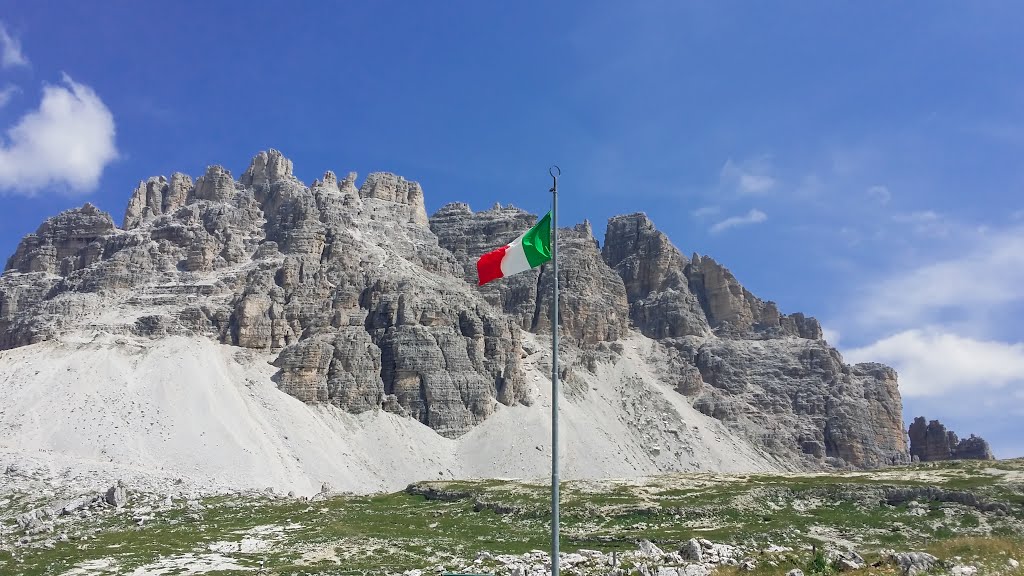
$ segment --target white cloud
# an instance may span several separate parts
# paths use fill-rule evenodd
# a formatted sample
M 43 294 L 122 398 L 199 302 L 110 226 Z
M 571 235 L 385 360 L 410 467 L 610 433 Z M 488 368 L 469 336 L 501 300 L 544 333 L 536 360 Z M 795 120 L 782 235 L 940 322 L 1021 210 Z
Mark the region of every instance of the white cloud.
M 28 66 L 29 62 L 22 52 L 20 42 L 17 38 L 13 37 L 8 33 L 4 24 L 0 21 L 0 67 L 6 68 L 18 66 Z
M 39 108 L 26 114 L 12 127 L 8 129 L 4 141 L 0 141 L 0 188 L 30 195 L 47 186 L 58 186 L 72 192 L 89 192 L 96 188 L 103 170 L 118 154 L 115 144 L 115 126 L 112 114 L 93 90 L 63 75 L 63 85 L 45 85 Z
M 775 181 L 771 176 L 751 174 L 741 174 L 739 182 L 740 186 L 739 189 L 741 193 L 751 194 L 755 194 L 767 191 L 774 187 Z
M 817 174 L 811 173 L 802 177 L 799 185 L 795 191 L 795 195 L 800 198 L 809 199 L 819 196 L 826 191 L 826 186 L 822 179 Z
M 757 195 L 769 192 L 775 187 L 776 181 L 770 174 L 772 167 L 769 159 L 765 156 L 739 163 L 735 162 L 731 159 L 727 160 L 720 172 L 720 180 L 723 186 L 741 195 Z
M 897 214 L 892 217 L 893 221 L 910 227 L 913 232 L 918 235 L 938 238 L 949 236 L 955 226 L 945 217 L 931 210 L 903 214 Z
M 909 223 L 917 223 L 917 224 L 934 222 L 940 220 L 941 216 L 935 212 L 930 210 L 925 211 L 918 211 L 906 214 L 900 214 L 893 216 L 893 219 L 898 222 Z
M 884 205 L 888 204 L 891 199 L 891 194 L 886 186 L 877 185 L 869 187 L 866 191 L 867 195 L 881 204 Z
M 1024 220 L 1024 210 L 1018 210 L 1010 214 L 1011 221 L 1012 220 Z
M 692 212 L 693 216 L 697 218 L 703 218 L 714 215 L 720 212 L 720 207 L 711 205 L 712 206 L 705 206 L 697 209 Z
M 736 227 L 754 224 L 763 222 L 767 220 L 767 215 L 763 212 L 756 209 L 751 209 L 746 215 L 729 217 L 713 225 L 710 229 L 710 233 L 718 233 Z
M 998 307 L 1024 302 L 1024 227 L 988 232 L 970 242 L 963 242 L 964 249 L 958 254 L 901 272 L 886 280 L 870 283 L 864 291 L 851 312 L 861 324 L 878 327 L 891 326 L 906 328 L 933 323 L 944 313 L 955 312 L 963 316 L 974 314 L 989 314 Z
M 936 327 L 903 331 L 861 348 L 844 351 L 844 358 L 851 362 L 882 362 L 895 368 L 898 372 L 901 393 L 909 397 L 940 396 L 955 392 L 992 395 L 993 393 L 1020 398 L 1024 390 L 1024 343 L 1008 343 L 968 338 Z
M 830 346 L 834 347 L 838 347 L 840 343 L 841 339 L 841 333 L 837 330 L 828 327 L 822 326 L 823 339 L 827 341 Z
M 20 90 L 17 86 L 11 85 L 6 85 L 0 92 L 0 109 L 6 106 L 14 95 L 18 93 Z

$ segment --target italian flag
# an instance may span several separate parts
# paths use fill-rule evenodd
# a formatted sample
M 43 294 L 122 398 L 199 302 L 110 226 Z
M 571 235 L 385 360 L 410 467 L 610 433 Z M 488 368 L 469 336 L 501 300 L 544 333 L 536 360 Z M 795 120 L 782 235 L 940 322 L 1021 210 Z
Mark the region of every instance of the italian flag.
M 480 286 L 490 281 L 532 269 L 551 260 L 550 224 L 551 216 L 550 212 L 538 220 L 537 224 L 509 244 L 481 256 L 477 262 L 478 277 Z

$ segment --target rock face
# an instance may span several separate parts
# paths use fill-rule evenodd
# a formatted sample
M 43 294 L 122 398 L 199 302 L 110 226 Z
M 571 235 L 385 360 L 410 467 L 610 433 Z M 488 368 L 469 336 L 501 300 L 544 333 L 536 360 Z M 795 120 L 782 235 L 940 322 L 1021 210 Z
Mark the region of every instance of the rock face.
M 687 357 L 693 357 L 704 385 L 695 395 L 694 406 L 704 413 L 733 424 L 749 437 L 760 438 L 763 446 L 772 454 L 784 454 L 793 446 L 811 460 L 838 459 L 853 466 L 868 467 L 907 462 L 906 447 L 902 432 L 902 406 L 894 370 L 878 364 L 845 365 L 839 353 L 820 340 L 781 338 L 760 340 L 719 339 L 702 342 L 675 342 Z
M 171 214 L 179 208 L 185 205 L 189 199 L 188 195 L 193 189 L 193 183 L 190 177 L 181 173 L 174 173 L 169 181 L 162 176 L 151 178 L 144 182 L 140 182 L 130 199 L 123 222 L 123 229 L 128 230 L 136 228 L 144 222 L 164 214 Z
M 694 256 L 686 271 L 691 290 L 696 294 L 707 316 L 709 324 L 722 336 L 741 337 L 756 334 L 772 337 L 781 336 L 792 336 L 808 339 L 822 339 L 822 331 L 818 321 L 799 313 L 788 316 L 781 314 L 774 302 L 760 300 L 740 285 L 732 273 L 709 257 Z
M 707 256 L 684 257 L 643 213 L 610 218 L 602 253 L 607 263 L 624 279 L 632 322 L 641 332 L 681 352 L 664 358 L 666 378 L 681 392 L 693 398 L 695 408 L 731 425 L 772 454 L 791 460 L 800 458 L 859 466 L 876 466 L 908 461 L 895 371 L 877 364 L 845 365 L 839 353 L 824 342 L 818 321 L 800 314 L 782 315 L 774 303 L 760 300 L 740 285 L 732 273 Z
M 83 269 L 100 260 L 103 246 L 101 239 L 114 233 L 116 227 L 110 216 L 87 202 L 82 208 L 67 211 L 43 223 L 34 234 L 30 234 L 23 239 L 12 256 L 7 261 L 6 269 L 25 273 L 40 272 L 52 275 L 66 276 L 77 270 Z
M 559 270 L 561 335 L 582 344 L 613 341 L 625 336 L 628 330 L 628 304 L 622 279 L 605 264 L 589 223 L 585 222 L 573 228 L 564 228 L 559 231 Z M 439 243 L 456 257 L 463 267 L 463 279 L 475 286 L 478 280 L 475 262 L 480 255 L 507 244 L 536 223 L 538 217 L 512 206 L 496 206 L 488 211 L 473 213 L 466 204 L 450 204 L 441 208 L 430 220 L 430 228 L 437 236 Z M 552 284 L 552 266 L 544 265 L 535 270 L 514 275 L 481 287 L 478 292 L 492 305 L 515 319 L 520 328 L 537 333 L 550 333 L 550 319 Z
M 969 438 L 960 440 L 954 431 L 947 431 L 944 425 L 937 420 L 926 421 L 925 417 L 916 417 L 909 428 L 910 446 L 910 453 L 912 457 L 916 457 L 921 461 L 935 461 L 955 459 L 969 459 L 990 460 L 994 458 L 988 443 L 980 437 L 971 434 Z
M 686 271 L 689 262 L 663 233 L 656 230 L 652 222 L 643 213 L 611 218 L 608 223 L 604 247 L 602 253 L 605 262 L 622 277 L 629 303 L 630 319 L 644 335 L 654 338 L 693 336 L 709 336 L 711 332 L 706 315 L 696 295 L 691 291 Z
M 519 325 L 484 303 L 468 286 L 451 281 L 464 270 L 428 230 L 420 185 L 388 174 L 372 174 L 358 191 L 354 188 L 354 175 L 340 183 L 331 172 L 309 189 L 293 178 L 291 162 L 274 150 L 257 155 L 238 183 L 224 167 L 212 166 L 193 184 L 184 175 L 150 178 L 134 191 L 125 214 L 125 230 L 116 229 L 110 216 L 90 205 L 55 216 L 21 242 L 0 283 L 0 343 L 5 349 L 51 338 L 75 324 L 119 324 L 108 329 L 144 335 L 201 334 L 237 346 L 278 351 L 276 380 L 282 390 L 308 402 L 328 402 L 353 412 L 385 408 L 416 418 L 447 436 L 458 436 L 493 412 L 495 403 L 529 402 L 520 360 Z M 118 318 L 106 317 L 91 303 L 113 297 Z
M 273 354 L 278 389 L 308 403 L 327 403 L 353 413 L 384 410 L 415 419 L 449 438 L 463 435 L 503 405 L 532 404 L 535 384 L 528 384 L 524 333 L 550 334 L 551 284 L 559 281 L 565 388 L 576 399 L 592 393 L 577 375 L 584 370 L 596 375 L 632 339 L 654 340 L 645 370 L 699 411 L 718 419 L 757 450 L 785 467 L 878 466 L 908 459 L 895 372 L 875 363 L 849 366 L 822 339 L 818 321 L 800 314 L 787 315 L 743 288 L 732 273 L 707 256 L 685 257 L 643 213 L 611 218 L 602 248 L 587 222 L 560 230 L 558 279 L 549 264 L 478 288 L 475 264 L 477 257 L 510 241 L 537 222 L 537 216 L 509 205 L 475 213 L 465 204 L 447 204 L 428 219 L 421 185 L 390 173 L 372 173 L 358 186 L 353 172 L 341 180 L 330 170 L 308 187 L 294 177 L 292 162 L 275 150 L 258 153 L 238 181 L 222 166 L 211 166 L 196 181 L 181 173 L 144 180 L 131 194 L 120 229 L 109 215 L 90 205 L 54 216 L 21 241 L 0 279 L 0 349 L 22 346 L 89 329 L 154 338 L 176 335 L 197 336 Z

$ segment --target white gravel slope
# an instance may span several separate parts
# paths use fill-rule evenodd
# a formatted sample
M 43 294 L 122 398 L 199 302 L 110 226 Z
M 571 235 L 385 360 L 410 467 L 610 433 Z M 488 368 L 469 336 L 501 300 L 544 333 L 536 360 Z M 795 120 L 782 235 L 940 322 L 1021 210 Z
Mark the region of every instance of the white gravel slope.
M 550 380 L 528 362 L 528 377 L 537 388 L 533 406 L 497 407 L 494 415 L 458 440 L 445 439 L 418 422 L 379 411 L 354 416 L 329 406 L 308 406 L 276 389 L 271 356 L 198 338 L 171 337 L 153 341 L 95 332 L 0 352 L 0 471 L 9 465 L 48 468 L 55 482 L 79 484 L 83 489 L 102 488 L 118 478 L 139 487 L 166 491 L 169 486 L 214 491 L 268 487 L 312 495 L 327 481 L 334 489 L 361 493 L 400 489 L 412 481 L 435 478 L 508 477 L 545 479 L 550 473 Z M 562 480 L 637 476 L 677 470 L 766 471 L 778 466 L 744 442 L 734 438 L 720 423 L 693 410 L 684 398 L 658 382 L 642 360 L 651 343 L 640 336 L 626 342 L 626 351 L 615 365 L 601 365 L 597 375 L 584 374 L 589 391 L 560 401 Z M 628 403 L 642 410 L 629 417 L 623 407 Z

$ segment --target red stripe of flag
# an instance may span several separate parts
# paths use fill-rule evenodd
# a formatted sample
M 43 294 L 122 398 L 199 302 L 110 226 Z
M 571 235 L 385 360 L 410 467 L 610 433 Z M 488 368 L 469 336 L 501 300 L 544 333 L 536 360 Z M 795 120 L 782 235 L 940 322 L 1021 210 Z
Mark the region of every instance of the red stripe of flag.
M 504 246 L 485 254 L 478 259 L 477 265 L 479 284 L 481 286 L 492 280 L 498 279 L 504 277 L 501 268 L 501 264 L 508 246 Z

